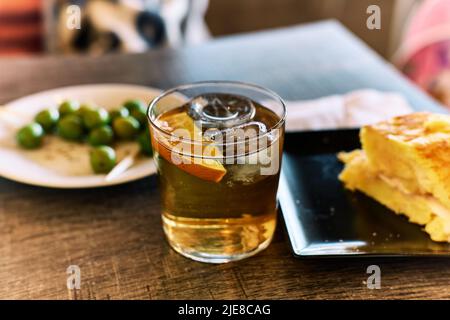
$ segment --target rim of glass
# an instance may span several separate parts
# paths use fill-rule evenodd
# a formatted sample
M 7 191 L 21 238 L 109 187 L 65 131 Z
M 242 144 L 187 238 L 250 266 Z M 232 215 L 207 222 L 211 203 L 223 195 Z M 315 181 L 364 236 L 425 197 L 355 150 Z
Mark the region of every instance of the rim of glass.
M 279 121 L 274 125 L 265 133 L 254 138 L 256 139 L 260 139 L 271 134 L 273 130 L 277 129 L 284 124 L 286 117 L 286 106 L 282 98 L 275 92 L 270 89 L 254 84 L 239 81 L 217 80 L 212 80 L 210 81 L 202 81 L 179 85 L 165 91 L 164 91 L 150 102 L 147 111 L 147 116 L 148 120 L 152 126 L 154 128 L 161 133 L 172 137 L 176 137 L 179 142 L 199 144 L 199 140 L 181 138 L 175 135 L 171 132 L 165 130 L 159 127 L 156 122 L 152 118 L 150 114 L 152 110 L 157 104 L 163 98 L 178 91 L 189 89 L 193 87 L 205 85 L 218 85 L 222 84 L 227 85 L 236 85 L 258 90 L 263 92 L 271 96 L 282 106 L 282 115 Z M 237 144 L 242 142 L 237 141 L 230 144 Z M 201 140 L 200 144 L 207 143 L 202 141 Z M 221 145 L 227 145 L 230 143 L 224 143 Z

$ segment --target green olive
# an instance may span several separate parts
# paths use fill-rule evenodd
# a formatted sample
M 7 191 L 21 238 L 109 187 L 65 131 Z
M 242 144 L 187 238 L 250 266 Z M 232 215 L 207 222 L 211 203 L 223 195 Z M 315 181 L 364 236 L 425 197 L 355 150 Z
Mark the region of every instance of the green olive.
M 78 115 L 74 114 L 70 114 L 65 116 L 58 122 L 57 127 L 57 131 L 60 136 L 65 139 L 70 140 L 79 140 L 83 137 L 84 131 L 83 124 L 81 119 Z
M 76 101 L 70 100 L 66 100 L 59 105 L 59 112 L 61 116 L 63 116 L 74 113 L 79 109 L 79 103 Z
M 129 100 L 124 103 L 124 107 L 128 109 L 130 113 L 130 115 L 137 119 L 142 127 L 146 125 L 147 121 L 146 113 L 147 109 L 146 105 L 141 101 L 139 100 Z
M 138 120 L 140 124 L 142 127 L 146 126 L 147 122 L 146 110 L 145 109 L 143 110 L 139 109 L 135 109 L 131 112 L 131 116 L 132 116 L 137 120 Z
M 113 131 L 111 127 L 107 125 L 93 129 L 90 133 L 88 137 L 88 142 L 93 146 L 105 145 L 109 145 L 113 143 L 114 137 Z
M 131 139 L 137 135 L 139 131 L 140 127 L 140 125 L 138 121 L 134 118 L 129 116 L 130 117 L 122 117 L 116 118 L 113 122 L 113 126 L 114 132 L 116 136 L 122 139 Z
M 138 109 L 145 110 L 146 108 L 145 104 L 141 101 L 136 99 L 134 100 L 129 100 L 125 102 L 124 102 L 123 106 L 129 110 L 131 114 L 131 112 L 135 109 Z
M 131 116 L 138 120 L 141 126 L 143 127 L 146 125 L 147 121 L 146 113 L 147 109 L 146 105 L 141 101 L 139 100 L 129 100 L 124 103 L 124 107 L 128 109 Z
M 39 112 L 35 117 L 35 121 L 39 124 L 41 125 L 45 132 L 51 132 L 55 127 L 59 119 L 59 114 L 58 110 L 54 109 L 49 109 Z
M 149 132 L 146 130 L 139 134 L 137 140 L 140 146 L 141 150 L 142 153 L 147 156 L 152 156 L 153 154 Z
M 109 115 L 107 111 L 106 110 L 102 108 L 97 108 L 99 109 L 87 110 L 83 115 L 83 122 L 86 128 L 91 129 L 105 125 L 109 122 Z
M 114 121 L 116 118 L 121 117 L 127 117 L 131 114 L 130 113 L 128 109 L 124 107 L 120 107 L 119 109 L 114 110 L 109 113 L 111 121 Z
M 42 145 L 42 140 L 44 135 L 44 131 L 41 125 L 37 123 L 32 123 L 22 128 L 17 132 L 16 139 L 20 146 L 26 149 L 33 149 L 37 148 Z
M 91 150 L 90 155 L 90 161 L 92 168 L 95 173 L 108 173 L 113 169 L 116 164 L 116 155 L 115 151 L 111 147 L 105 146 L 98 146 Z
M 78 110 L 77 109 L 77 114 L 81 117 L 83 117 L 86 112 L 94 110 L 97 108 L 93 106 L 88 104 L 82 104 Z

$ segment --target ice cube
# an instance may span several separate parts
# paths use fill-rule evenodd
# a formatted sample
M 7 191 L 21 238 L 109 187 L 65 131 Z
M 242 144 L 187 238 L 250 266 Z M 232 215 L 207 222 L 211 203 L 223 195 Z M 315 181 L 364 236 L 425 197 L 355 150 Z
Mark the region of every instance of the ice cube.
M 236 184 L 245 185 L 249 185 L 260 181 L 268 177 L 261 174 L 261 166 L 256 164 L 257 165 L 244 164 L 246 165 L 235 165 L 227 167 L 228 175 L 227 185 L 231 187 Z
M 256 110 L 252 101 L 242 96 L 225 94 L 213 93 L 209 94 L 204 94 L 193 98 L 188 105 L 188 113 L 195 121 L 199 121 L 204 128 L 216 128 L 218 129 L 229 128 L 240 125 L 252 120 L 255 115 Z

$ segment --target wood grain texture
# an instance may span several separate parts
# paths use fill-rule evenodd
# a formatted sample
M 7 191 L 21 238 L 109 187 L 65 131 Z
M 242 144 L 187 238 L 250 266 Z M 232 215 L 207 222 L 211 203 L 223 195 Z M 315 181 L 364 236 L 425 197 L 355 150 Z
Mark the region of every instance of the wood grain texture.
M 93 190 L 58 190 L 27 186 L 0 178 L 0 299 L 256 299 L 285 299 L 434 298 L 450 298 L 450 261 L 445 259 L 381 259 L 299 260 L 292 256 L 281 216 L 274 241 L 267 250 L 250 259 L 223 265 L 209 265 L 190 261 L 173 252 L 164 240 L 159 213 L 159 195 L 155 176 L 125 185 Z M 211 79 L 229 79 L 254 82 L 271 88 L 287 99 L 313 98 L 366 87 L 403 92 L 416 108 L 437 109 L 435 103 L 419 92 L 338 24 L 328 22 L 256 34 L 222 39 L 202 46 L 175 50 L 166 50 L 136 55 L 112 55 L 99 58 L 85 57 L 49 57 L 0 60 L 0 103 L 41 90 L 68 85 L 109 82 L 142 84 L 165 88 L 181 83 Z M 382 290 L 368 290 L 364 282 L 367 278 L 366 269 L 369 264 L 379 264 L 382 271 Z M 66 268 L 73 264 L 81 267 L 81 290 L 73 293 L 66 288 Z

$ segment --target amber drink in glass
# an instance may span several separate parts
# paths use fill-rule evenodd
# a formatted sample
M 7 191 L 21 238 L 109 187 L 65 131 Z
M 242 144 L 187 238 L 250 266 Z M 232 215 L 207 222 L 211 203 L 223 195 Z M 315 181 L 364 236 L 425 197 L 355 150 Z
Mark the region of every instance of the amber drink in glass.
M 280 97 L 269 90 L 253 85 L 235 82 L 204 82 L 177 87 L 166 92 L 151 102 L 148 113 L 155 162 L 158 170 L 162 203 L 162 218 L 164 231 L 171 246 L 181 254 L 197 261 L 219 263 L 241 259 L 255 254 L 268 246 L 273 236 L 276 224 L 277 208 L 276 196 L 278 185 L 284 132 L 285 106 Z

